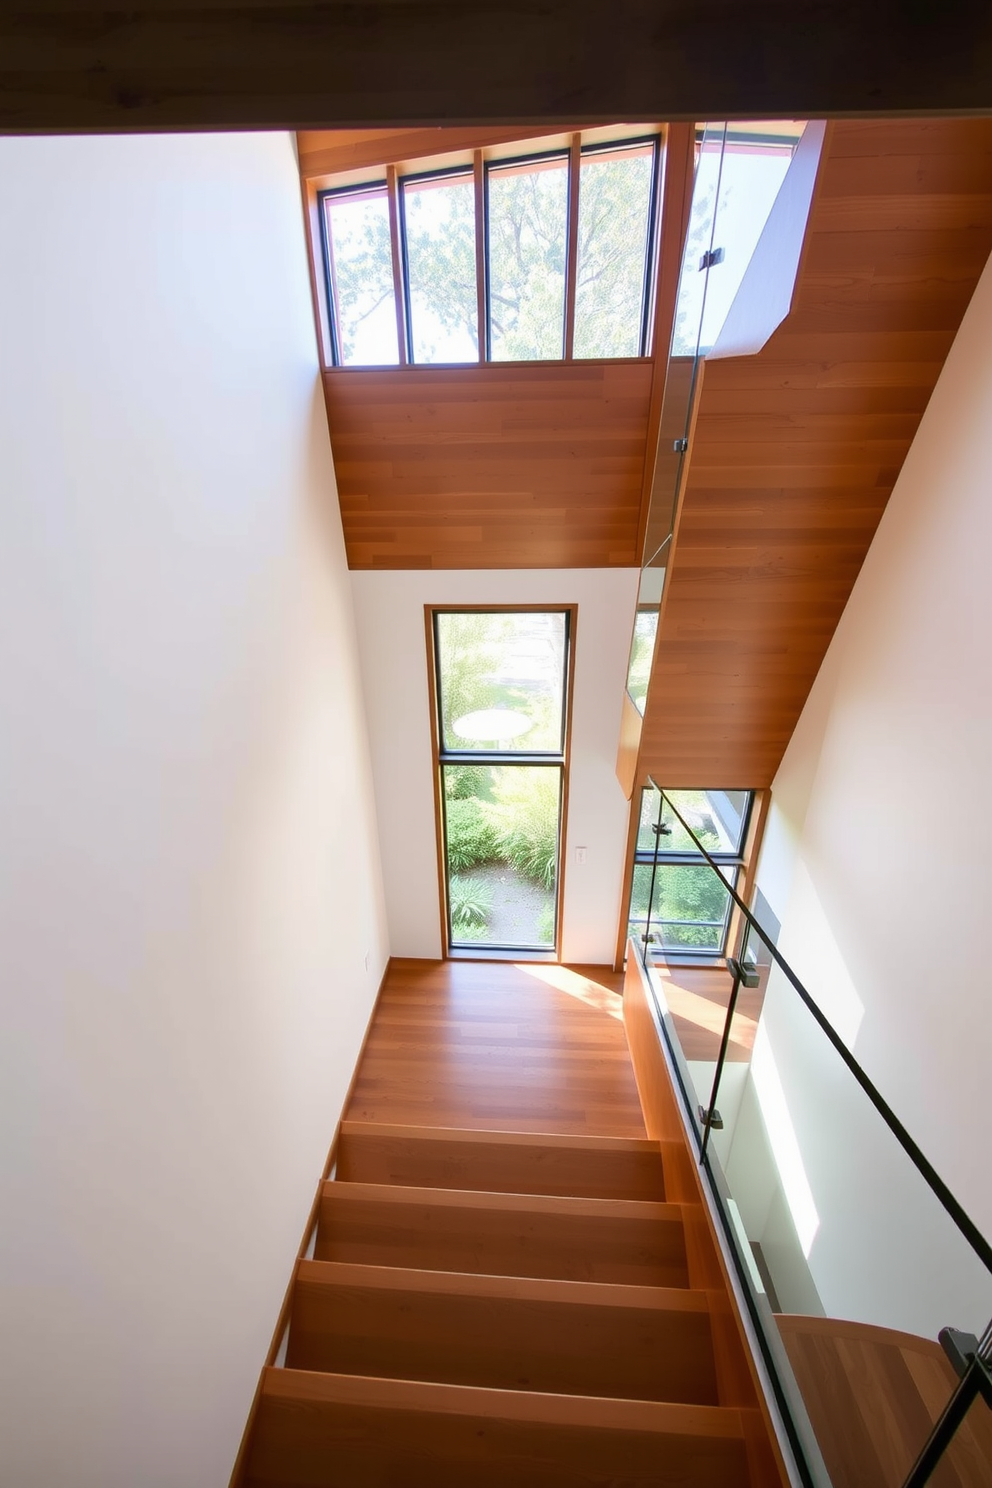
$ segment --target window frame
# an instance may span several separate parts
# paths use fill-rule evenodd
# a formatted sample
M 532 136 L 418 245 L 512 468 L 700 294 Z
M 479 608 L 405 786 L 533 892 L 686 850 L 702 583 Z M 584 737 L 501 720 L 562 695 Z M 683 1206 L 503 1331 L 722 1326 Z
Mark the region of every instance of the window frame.
M 430 603 L 424 605 L 433 778 L 442 959 L 526 959 L 560 962 L 566 868 L 571 736 L 578 604 L 574 603 L 476 604 Z M 473 942 L 458 944 L 452 935 L 447 867 L 444 766 L 455 765 L 502 765 L 558 769 L 560 782 L 559 801 L 558 860 L 554 904 L 554 934 L 552 947 L 544 948 Z M 441 711 L 440 654 L 436 617 L 443 614 L 564 614 L 565 620 L 562 728 L 561 751 L 515 751 L 451 750 L 444 747 Z
M 574 284 L 570 294 L 569 273 L 569 244 L 572 228 L 571 218 L 572 190 L 572 150 L 558 148 L 545 151 L 484 161 L 483 212 L 483 249 L 485 268 L 485 339 L 487 363 L 496 366 L 528 365 L 549 359 L 497 359 L 492 356 L 491 288 L 492 280 L 490 242 L 490 175 L 493 170 L 504 170 L 529 162 L 564 161 L 566 172 L 565 245 L 565 265 L 563 277 L 562 355 L 550 360 L 556 363 L 566 361 L 566 348 L 569 342 L 570 303 L 574 314 Z
M 390 205 L 390 181 L 388 172 L 380 179 L 321 189 L 317 192 L 317 217 L 319 229 L 324 292 L 326 297 L 328 329 L 332 366 L 340 370 L 389 370 L 402 363 L 402 342 L 397 328 L 397 364 L 357 363 L 350 367 L 341 360 L 337 299 L 334 289 L 333 248 L 325 203 L 331 198 L 357 197 L 367 192 L 384 192 L 390 220 L 390 235 L 392 240 L 392 211 Z M 393 284 L 394 306 L 398 306 L 395 268 L 393 264 Z M 395 244 L 392 251 L 395 260 Z
M 600 126 L 560 135 L 566 142 L 535 149 L 516 150 L 510 145 L 456 148 L 450 152 L 449 161 L 420 169 L 416 160 L 368 167 L 369 177 L 355 180 L 360 171 L 339 171 L 337 175 L 311 176 L 303 184 L 310 221 L 312 275 L 323 364 L 325 371 L 392 372 L 402 369 L 576 365 L 649 361 L 653 357 L 652 337 L 661 249 L 661 198 L 666 125 L 660 124 L 650 131 L 602 138 Z M 489 171 L 537 160 L 563 160 L 567 177 L 563 347 L 560 357 L 536 359 L 494 359 L 491 354 L 491 283 L 489 241 Z M 651 198 L 637 355 L 620 357 L 574 357 L 574 336 L 577 283 L 577 247 L 581 166 L 584 159 L 648 145 L 652 152 Z M 417 180 L 437 180 L 449 175 L 473 177 L 475 188 L 476 286 L 478 307 L 478 360 L 451 363 L 414 361 L 408 251 L 402 186 Z M 390 223 L 394 303 L 397 322 L 397 361 L 389 363 L 343 363 L 326 206 L 327 197 L 356 195 L 368 190 L 385 191 Z
M 660 251 L 660 223 L 662 136 L 657 134 L 607 141 L 595 141 L 579 147 L 579 181 L 575 195 L 577 214 L 579 209 L 581 184 L 581 162 L 584 157 L 599 154 L 617 153 L 648 144 L 652 145 L 651 179 L 646 246 L 644 257 L 642 293 L 642 310 L 638 359 L 646 359 L 652 355 L 651 341 L 657 284 L 657 268 Z M 575 278 L 571 299 L 571 318 L 574 338 L 575 313 L 578 284 L 578 261 L 576 257 Z M 594 357 L 573 360 L 595 361 Z
M 672 787 L 672 789 L 705 791 L 738 789 L 747 792 L 747 802 L 740 829 L 738 849 L 734 852 L 710 850 L 710 855 L 720 867 L 733 868 L 735 874 L 729 885 L 740 894 L 742 885 L 747 888 L 747 879 L 756 854 L 756 835 L 763 821 L 763 807 L 756 789 L 741 787 L 696 787 Z M 650 867 L 655 861 L 654 849 L 640 847 L 638 842 L 644 795 L 653 788 L 649 783 L 641 783 L 631 795 L 631 832 L 633 844 L 622 902 L 620 963 L 630 925 L 651 923 L 650 908 L 646 919 L 632 917 L 630 913 L 636 867 Z M 661 947 L 667 960 L 682 964 L 699 960 L 708 964 L 726 958 L 728 944 L 736 933 L 736 907 L 729 895 L 719 946 L 714 948 L 701 946 Z M 694 866 L 709 871 L 706 861 L 698 853 L 686 849 L 658 850 L 657 859 L 659 866 Z M 643 933 L 639 933 L 638 939 L 644 944 Z
M 410 182 L 442 180 L 447 177 L 463 177 L 472 183 L 474 195 L 474 226 L 476 273 L 478 279 L 478 244 L 480 228 L 478 218 L 478 197 L 475 162 L 444 167 L 433 170 L 397 174 L 396 181 L 399 245 L 406 340 L 406 365 L 423 368 L 432 366 L 450 368 L 478 366 L 483 359 L 484 328 L 477 324 L 477 355 L 474 360 L 459 362 L 427 362 L 415 360 L 414 350 L 408 238 L 406 228 L 405 186 Z M 476 314 L 479 318 L 478 282 L 476 288 Z

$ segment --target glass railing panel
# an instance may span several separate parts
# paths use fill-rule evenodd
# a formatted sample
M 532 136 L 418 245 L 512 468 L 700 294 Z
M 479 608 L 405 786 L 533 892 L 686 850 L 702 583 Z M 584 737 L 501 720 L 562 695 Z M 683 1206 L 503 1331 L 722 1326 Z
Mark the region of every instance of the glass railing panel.
M 655 888 L 646 961 L 667 1008 L 666 1027 L 678 1042 L 677 1061 L 698 1139 L 769 1365 L 813 1483 L 839 1488 L 901 1488 L 959 1380 L 937 1337 L 947 1327 L 981 1338 L 992 1313 L 992 1266 L 986 1245 L 856 1062 L 864 1009 L 852 1007 L 852 986 L 828 988 L 816 1004 L 794 979 L 768 934 L 734 906 L 729 967 L 715 1005 L 734 1003 L 720 1039 L 703 1040 L 706 970 L 673 966 L 658 908 L 666 902 Z M 992 1484 L 992 1413 L 982 1402 L 957 1442 L 955 1468 L 945 1463 L 932 1480 L 939 1485 Z M 696 876 L 709 875 L 710 893 L 725 892 L 724 868 L 708 861 L 693 835 L 691 812 L 678 809 L 679 792 L 663 796 L 662 825 L 677 816 L 687 840 L 697 842 Z
M 665 542 L 660 552 L 641 570 L 633 633 L 629 655 L 626 691 L 643 717 L 653 661 L 666 569 L 666 560 L 669 543 Z
M 698 132 L 692 202 L 681 268 L 642 554 L 643 566 L 629 660 L 627 691 L 642 716 L 657 636 L 661 601 L 689 433 L 700 359 L 716 342 L 754 252 L 805 127 L 802 122 L 774 121 L 763 123 L 708 123 Z
M 703 355 L 715 344 L 735 298 L 803 132 L 804 124 L 786 121 L 766 122 L 727 123 L 723 149 L 718 201 L 712 235 L 711 270 L 707 281 L 699 347 Z
M 627 691 L 642 716 L 653 658 L 680 479 L 686 448 L 695 385 L 708 269 L 704 260 L 713 235 L 725 126 L 721 123 L 705 125 L 697 138 L 693 196 L 688 233 L 681 266 L 677 304 L 669 355 L 645 532 L 637 606 L 629 656 Z
M 697 142 L 697 157 L 692 201 L 678 294 L 670 356 L 695 358 L 699 351 L 707 288 L 709 256 L 712 251 L 727 128 L 724 122 L 705 124 Z
M 637 835 L 635 843 L 635 858 L 628 912 L 627 938 L 633 938 L 642 952 L 649 943 L 653 884 L 653 862 L 636 861 L 646 853 L 654 853 L 658 829 L 662 820 L 663 800 L 661 791 L 652 784 L 641 791 Z
M 774 1326 L 794 1369 L 814 1435 L 834 1488 L 877 1482 L 880 1488 L 900 1488 L 957 1384 L 937 1340 L 946 1325 L 980 1334 L 992 1308 L 992 1276 L 878 1111 L 855 1074 L 777 964 L 767 965 L 768 945 L 754 932 L 748 938 L 759 984 L 760 1010 L 738 1006 L 731 1027 L 735 1044 L 752 1043 L 743 1082 L 727 1086 L 725 1065 L 713 1097 L 723 1119 L 723 1130 L 711 1135 L 712 1154 L 741 1219 L 740 1258 L 760 1275 Z

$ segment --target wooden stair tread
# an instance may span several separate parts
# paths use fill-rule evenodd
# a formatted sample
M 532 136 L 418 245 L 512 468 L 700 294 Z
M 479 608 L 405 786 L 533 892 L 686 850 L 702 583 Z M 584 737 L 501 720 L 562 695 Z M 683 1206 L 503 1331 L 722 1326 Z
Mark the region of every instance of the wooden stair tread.
M 431 1270 L 527 1276 L 661 1286 L 688 1286 L 688 1275 L 682 1206 L 663 1202 L 481 1192 L 468 1190 L 331 1181 L 323 1186 L 315 1253 L 316 1260 L 398 1266 Z
M 731 1408 L 492 1389 L 447 1384 L 270 1368 L 264 1372 L 258 1416 L 245 1478 L 247 1488 L 463 1488 L 468 1481 L 478 1488 L 605 1488 L 748 1488 L 744 1412 Z
M 547 1392 L 714 1404 L 718 1401 L 708 1297 L 701 1291 L 592 1282 L 465 1274 L 312 1261 L 298 1264 L 286 1363 L 295 1368 Z
M 349 1121 L 342 1122 L 335 1180 L 464 1190 L 662 1201 L 665 1197 L 663 1165 L 658 1144 L 646 1139 L 578 1136 L 403 1126 Z

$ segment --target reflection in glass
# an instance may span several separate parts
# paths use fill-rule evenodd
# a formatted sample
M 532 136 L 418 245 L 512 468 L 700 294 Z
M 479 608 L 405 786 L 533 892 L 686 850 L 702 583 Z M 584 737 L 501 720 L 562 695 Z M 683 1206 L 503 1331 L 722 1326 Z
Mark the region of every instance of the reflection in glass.
M 654 165 L 653 144 L 583 153 L 580 169 L 574 348 L 576 358 L 636 357 L 642 354 Z
M 488 213 L 490 359 L 494 360 L 561 359 L 564 351 L 565 280 L 567 233 L 568 163 L 567 155 L 491 166 L 487 169 Z
M 565 612 L 459 612 L 437 612 L 436 624 L 443 751 L 511 751 L 531 754 L 560 752 L 563 747 L 566 619 Z
M 558 874 L 561 766 L 443 764 L 445 844 L 451 941 L 452 946 L 479 945 L 548 949 L 555 945 L 556 889 Z
M 389 214 L 385 184 L 365 187 L 353 191 L 329 193 L 322 198 L 331 296 L 335 319 L 338 364 L 349 366 L 397 365 L 399 360 Z
M 642 569 L 639 585 L 637 608 L 629 656 L 626 691 L 643 717 L 656 641 L 662 593 L 665 575 L 664 555 L 660 555 L 656 561 Z
M 738 853 L 742 847 L 750 793 L 745 791 L 721 791 L 715 790 L 673 791 L 665 792 L 705 848 L 712 854 Z M 668 852 L 695 852 L 697 847 L 671 810 L 665 809 L 664 820 L 670 831 L 661 838 L 661 850 Z
M 658 626 L 658 608 L 639 608 L 636 615 L 629 661 L 626 691 L 643 717 Z
M 478 360 L 478 307 L 476 273 L 474 181 L 471 172 L 467 174 L 401 182 L 401 190 L 409 299 L 412 358 L 415 363 L 470 363 Z

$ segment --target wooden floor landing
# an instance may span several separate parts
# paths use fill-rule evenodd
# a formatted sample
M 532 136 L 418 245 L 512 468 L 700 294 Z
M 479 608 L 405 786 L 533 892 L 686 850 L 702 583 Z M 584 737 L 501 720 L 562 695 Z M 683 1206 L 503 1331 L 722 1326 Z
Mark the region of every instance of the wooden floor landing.
M 345 1119 L 381 1123 L 562 1134 L 645 1137 L 645 1131 L 622 1021 L 621 976 L 609 968 L 497 962 L 394 960 L 390 964 Z
M 700 967 L 661 964 L 656 967 L 686 1060 L 716 1061 L 725 1022 L 732 986 L 731 975 L 724 966 Z M 760 982 L 758 988 L 740 988 L 726 1056 L 730 1062 L 749 1062 L 766 989 L 768 966 L 760 966 L 759 971 Z

